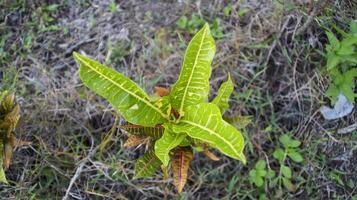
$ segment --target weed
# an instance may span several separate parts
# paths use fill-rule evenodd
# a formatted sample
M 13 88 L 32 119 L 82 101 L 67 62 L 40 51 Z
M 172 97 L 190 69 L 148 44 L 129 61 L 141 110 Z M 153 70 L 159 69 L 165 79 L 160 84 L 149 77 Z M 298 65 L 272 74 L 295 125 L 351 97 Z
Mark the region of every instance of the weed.
M 177 20 L 176 24 L 178 27 L 178 28 L 187 30 L 189 33 L 193 34 L 198 31 L 200 27 L 202 27 L 205 22 L 205 20 L 200 17 L 196 15 L 193 15 L 190 20 L 186 16 L 182 16 L 179 20 Z M 220 19 L 216 17 L 210 25 L 211 29 L 211 33 L 214 38 L 219 39 L 223 37 L 223 33 L 222 29 L 220 25 Z
M 341 93 L 345 95 L 350 102 L 354 102 L 355 97 L 357 96 L 354 92 L 355 85 L 354 80 L 357 75 L 357 71 L 356 67 L 357 61 L 357 22 L 351 21 L 350 25 L 350 29 L 348 33 L 344 32 L 341 29 L 342 39 L 340 40 L 330 31 L 326 32 L 329 42 L 326 46 L 327 56 L 327 62 L 326 66 L 329 73 L 331 77 L 332 81 L 325 94 L 326 96 L 330 97 L 333 104 L 337 101 L 338 95 Z

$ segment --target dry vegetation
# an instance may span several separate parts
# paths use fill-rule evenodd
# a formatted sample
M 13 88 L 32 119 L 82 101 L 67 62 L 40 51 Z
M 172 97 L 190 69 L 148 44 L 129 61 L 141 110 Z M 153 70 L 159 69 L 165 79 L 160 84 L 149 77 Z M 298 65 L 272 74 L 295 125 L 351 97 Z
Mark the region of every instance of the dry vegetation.
M 323 94 L 329 83 L 325 70 L 324 48 L 327 42 L 325 30 L 334 26 L 346 29 L 350 20 L 356 18 L 357 3 L 353 0 L 339 1 L 329 0 L 313 1 L 295 0 L 279 1 L 275 0 L 251 1 L 202 0 L 198 1 L 156 1 L 119 0 L 111 2 L 98 0 L 56 1 L 48 0 L 16 1 L 2 0 L 0 4 L 0 88 L 14 90 L 23 113 L 15 133 L 19 139 L 31 141 L 32 145 L 16 148 L 11 166 L 6 172 L 10 185 L 0 185 L 0 194 L 3 199 L 234 199 L 257 199 L 265 193 L 268 199 L 357 199 L 357 131 L 337 135 L 339 129 L 357 122 L 357 114 L 355 110 L 347 117 L 332 121 L 323 120 L 318 107 L 329 102 Z M 76 65 L 71 55 L 73 51 L 83 52 L 123 73 L 151 92 L 155 85 L 168 86 L 175 82 L 186 46 L 192 35 L 186 30 L 178 27 L 175 22 L 184 15 L 189 19 L 195 15 L 211 23 L 218 17 L 220 21 L 219 30 L 223 33 L 222 37 L 216 38 L 217 52 L 213 65 L 214 70 L 211 82 L 215 94 L 220 83 L 225 80 L 226 72 L 230 72 L 236 88 L 231 98 L 229 115 L 252 115 L 252 122 L 245 129 L 247 165 L 220 155 L 221 160 L 214 162 L 203 156 L 195 159 L 191 164 L 192 169 L 184 192 L 178 195 L 173 188 L 171 180 L 163 180 L 158 177 L 151 179 L 133 179 L 133 162 L 143 151 L 145 146 L 127 151 L 122 148 L 127 135 L 116 127 L 122 119 L 108 103 L 85 88 L 79 80 Z M 291 191 L 283 187 L 269 188 L 270 179 L 266 178 L 264 187 L 258 188 L 249 181 L 249 172 L 258 160 L 265 160 L 270 168 L 279 174 L 279 164 L 272 155 L 279 144 L 278 137 L 287 133 L 303 143 L 299 149 L 304 158 L 303 163 L 285 162 L 293 171 L 293 182 L 297 190 Z M 230 13 L 223 13 L 226 7 L 231 7 Z

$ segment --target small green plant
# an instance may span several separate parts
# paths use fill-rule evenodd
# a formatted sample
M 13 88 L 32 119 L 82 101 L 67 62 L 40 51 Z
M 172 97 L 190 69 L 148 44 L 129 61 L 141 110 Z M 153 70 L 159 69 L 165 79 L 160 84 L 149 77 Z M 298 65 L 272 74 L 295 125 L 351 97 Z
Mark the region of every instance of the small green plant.
M 114 1 L 111 1 L 108 7 L 108 9 L 111 13 L 115 13 L 118 9 L 117 3 L 113 0 Z
M 271 170 L 272 169 L 267 169 L 266 165 L 267 167 L 266 161 L 262 160 L 258 160 L 256 164 L 254 169 L 250 170 L 249 175 L 249 181 L 259 188 L 260 193 L 259 194 L 259 199 L 266 199 L 266 195 L 263 186 L 266 185 L 265 178 L 270 179 L 275 177 L 275 171 Z
M 135 168 L 136 177 L 151 177 L 160 166 L 166 175 L 170 164 L 174 178 L 174 184 L 180 193 L 186 182 L 189 164 L 193 157 L 194 149 L 199 149 L 211 158 L 216 158 L 208 153 L 208 147 L 213 147 L 228 156 L 246 163 L 246 159 L 243 153 L 244 145 L 244 139 L 241 133 L 233 126 L 222 119 L 222 115 L 228 107 L 228 100 L 233 90 L 233 84 L 229 75 L 226 82 L 221 85 L 218 94 L 212 102 L 207 102 L 210 87 L 209 80 L 211 73 L 211 64 L 216 50 L 214 40 L 210 33 L 209 24 L 204 24 L 203 28 L 192 38 L 186 50 L 180 76 L 170 91 L 164 88 L 156 87 L 157 97 L 151 97 L 147 94 L 134 82 L 120 73 L 78 53 L 74 53 L 74 57 L 80 66 L 79 74 L 81 79 L 87 87 L 108 100 L 120 113 L 129 124 L 120 126 L 132 134 L 124 146 L 129 147 L 144 143 L 149 144 L 149 149 L 142 157 L 137 160 Z
M 48 32 L 62 30 L 62 28 L 58 26 L 57 26 L 53 24 L 57 21 L 56 20 L 55 18 L 51 16 L 51 13 L 55 12 L 59 9 L 60 5 L 58 4 L 53 4 L 49 5 L 45 5 L 38 7 L 34 13 L 33 14 L 34 19 L 37 19 L 33 22 L 32 22 L 34 26 L 36 26 L 39 30 L 41 32 Z
M 302 156 L 299 152 L 299 148 L 298 148 L 301 144 L 301 142 L 297 140 L 291 138 L 291 136 L 287 134 L 285 134 L 279 137 L 279 141 L 283 146 L 283 148 L 278 148 L 274 150 L 273 157 L 276 158 L 279 162 L 280 168 L 278 176 L 274 179 L 273 179 L 271 183 L 271 187 L 274 187 L 278 182 L 280 187 L 281 183 L 289 190 L 291 191 L 295 191 L 296 187 L 295 186 L 291 181 L 292 176 L 292 172 L 291 168 L 286 165 L 287 158 L 288 158 L 297 163 L 299 163 L 303 161 L 303 157 Z
M 264 185 L 264 181 L 266 174 L 267 176 L 266 166 L 266 162 L 263 160 L 258 160 L 258 161 L 255 166 L 255 169 L 252 169 L 249 173 L 249 180 L 253 183 L 258 187 L 260 187 Z
M 196 15 L 194 15 L 190 18 L 192 19 L 189 19 L 185 16 L 183 16 L 177 20 L 176 25 L 181 29 L 187 30 L 192 34 L 196 33 L 199 29 L 201 27 L 205 24 L 205 21 L 200 17 Z M 211 33 L 213 37 L 219 39 L 223 37 L 223 32 L 221 27 L 220 26 L 220 20 L 219 18 L 215 18 L 212 23 L 211 26 Z
M 338 95 L 341 93 L 345 95 L 350 102 L 354 102 L 355 97 L 357 96 L 354 92 L 355 85 L 354 83 L 354 79 L 357 75 L 357 71 L 356 67 L 357 63 L 357 22 L 352 21 L 350 24 L 350 31 L 347 33 L 339 30 L 342 34 L 342 39 L 340 40 L 330 31 L 326 32 L 329 42 L 326 46 L 327 56 L 327 70 L 330 75 L 332 80 L 325 94 L 326 96 L 330 97 L 333 104 L 337 101 Z
M 343 93 L 350 102 L 354 102 L 354 97 L 355 99 L 356 95 L 354 92 L 354 86 L 355 88 L 354 80 L 357 75 L 357 70 L 356 68 L 350 69 L 347 71 L 343 73 L 341 73 L 338 69 L 334 68 L 335 69 L 330 70 L 330 74 L 332 81 L 328 89 L 325 93 L 328 97 L 330 97 L 333 104 L 337 101 L 337 98 L 340 93 Z

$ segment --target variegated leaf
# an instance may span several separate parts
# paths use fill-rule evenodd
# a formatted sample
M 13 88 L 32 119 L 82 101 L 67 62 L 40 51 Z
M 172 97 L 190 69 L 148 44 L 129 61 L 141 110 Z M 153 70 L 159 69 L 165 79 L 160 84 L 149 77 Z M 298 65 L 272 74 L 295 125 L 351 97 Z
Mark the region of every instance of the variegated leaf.
M 153 138 L 154 139 L 158 139 L 162 137 L 164 131 L 164 127 L 160 125 L 159 126 L 151 127 L 146 127 L 139 125 L 129 124 L 125 124 L 118 127 L 124 130 L 130 134 L 135 135 L 149 136 Z
M 185 116 L 180 120 L 178 124 L 174 124 L 172 127 L 173 131 L 178 133 L 185 132 L 188 136 L 207 142 L 211 146 L 218 149 L 224 154 L 233 158 L 240 160 L 244 163 L 246 163 L 245 157 L 243 153 L 244 145 L 244 139 L 241 133 L 234 127 L 222 119 L 221 114 L 219 108 L 215 104 L 209 103 L 204 103 L 197 105 L 188 107 Z
M 126 141 L 123 146 L 125 148 L 135 147 L 139 145 L 147 142 L 149 137 L 148 136 L 136 135 L 129 135 L 128 139 Z
M 205 24 L 203 28 L 193 37 L 188 46 L 186 50 L 182 67 L 180 75 L 178 80 L 174 85 L 170 94 L 171 99 L 170 101 L 174 109 L 178 111 L 182 117 L 186 108 L 191 105 L 195 105 L 199 103 L 207 101 L 207 99 L 210 87 L 209 84 L 209 80 L 211 73 L 211 65 L 216 49 L 214 40 L 210 33 L 209 25 Z
M 234 86 L 230 76 L 230 74 L 228 74 L 228 78 L 226 82 L 222 83 L 219 89 L 218 94 L 213 100 L 212 103 L 216 104 L 219 108 L 222 114 L 229 108 L 229 103 L 228 105 L 229 98 L 232 93 L 234 89 Z
M 6 177 L 3 167 L 4 146 L 2 140 L 0 142 L 0 182 L 2 183 L 6 183 L 6 184 L 8 183 Z
M 171 130 L 168 126 L 165 126 L 165 131 L 163 135 L 160 139 L 155 142 L 155 152 L 156 156 L 160 159 L 165 167 L 168 166 L 170 158 L 169 154 L 171 150 L 178 146 L 183 140 L 186 136 L 186 134 L 184 133 L 176 133 Z
M 11 94 L 7 94 L 4 98 L 2 102 L 2 108 L 4 109 L 5 113 L 6 113 L 10 112 L 13 108 L 15 104 L 15 94 L 13 93 L 9 93 Z
M 168 103 L 165 99 L 161 99 L 155 102 L 152 102 L 147 94 L 135 83 L 120 73 L 78 53 L 74 53 L 73 56 L 80 65 L 80 72 L 79 70 L 80 77 L 84 84 L 92 90 L 109 101 L 123 116 L 128 122 L 135 124 L 146 126 L 152 126 L 166 122 L 169 118 L 170 107 Z
M 181 193 L 187 181 L 187 180 L 189 165 L 193 157 L 192 149 L 188 147 L 180 147 L 176 149 L 175 150 L 172 162 L 172 167 L 174 179 L 174 184 L 178 192 Z
M 152 149 L 147 152 L 141 157 L 136 161 L 135 168 L 135 177 L 138 178 L 151 177 L 160 166 L 161 164 L 161 162 L 156 156 L 153 149 Z

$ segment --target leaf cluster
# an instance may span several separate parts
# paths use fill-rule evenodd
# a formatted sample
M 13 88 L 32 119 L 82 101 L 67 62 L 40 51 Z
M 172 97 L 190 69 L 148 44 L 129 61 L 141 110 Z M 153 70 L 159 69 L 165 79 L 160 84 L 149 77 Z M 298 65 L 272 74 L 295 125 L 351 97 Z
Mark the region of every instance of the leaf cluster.
M 350 29 L 347 33 L 340 30 L 342 34 L 342 38 L 340 40 L 330 31 L 326 32 L 329 42 L 326 46 L 327 56 L 327 69 L 331 77 L 332 81 L 329 86 L 325 94 L 326 96 L 330 97 L 333 104 L 337 101 L 338 95 L 341 93 L 345 95 L 350 102 L 354 102 L 356 95 L 354 92 L 355 85 L 354 83 L 354 79 L 357 75 L 357 71 L 356 67 L 357 61 L 357 22 L 351 21 L 350 25 Z
M 270 178 L 274 177 L 275 176 L 275 172 L 274 171 L 270 169 L 266 169 L 266 162 L 263 160 L 258 160 L 255 166 L 255 169 L 252 169 L 249 173 L 249 178 L 250 182 L 254 183 L 257 187 L 259 187 L 263 186 L 265 181 L 265 177 Z
M 273 153 L 273 157 L 277 159 L 279 162 L 280 168 L 278 176 L 274 179 L 272 181 L 270 186 L 274 186 L 279 183 L 279 187 L 281 183 L 290 191 L 295 191 L 296 187 L 295 186 L 291 181 L 292 177 L 292 171 L 290 167 L 286 165 L 286 161 L 288 157 L 292 162 L 300 163 L 304 160 L 302 155 L 301 155 L 299 151 L 299 147 L 302 143 L 298 140 L 292 139 L 290 135 L 286 134 L 283 135 L 279 137 L 279 142 L 282 144 L 283 148 L 277 148 Z
M 7 169 L 9 167 L 13 153 L 13 149 L 17 146 L 25 145 L 30 143 L 29 142 L 18 140 L 14 135 L 14 130 L 17 124 L 20 117 L 20 106 L 16 103 L 15 99 L 15 95 L 6 91 L 0 93 L 0 182 L 7 183 L 7 180 L 4 172 L 4 168 Z
M 165 173 L 170 165 L 174 179 L 174 184 L 180 193 L 186 182 L 189 164 L 193 157 L 194 150 L 198 149 L 214 161 L 219 159 L 207 149 L 213 147 L 228 156 L 246 163 L 245 157 L 243 153 L 244 145 L 244 139 L 242 135 L 237 129 L 222 118 L 223 113 L 229 108 L 228 101 L 234 86 L 229 74 L 226 82 L 221 85 L 217 95 L 212 102 L 208 102 L 208 96 L 210 88 L 209 81 L 211 73 L 211 64 L 216 50 L 214 41 L 208 24 L 204 24 L 202 29 L 192 38 L 186 50 L 179 78 L 170 90 L 158 87 L 156 89 L 157 94 L 154 98 L 145 92 L 134 82 L 120 73 L 78 53 L 74 53 L 74 57 L 80 66 L 79 76 L 86 86 L 109 101 L 119 112 L 129 124 L 122 126 L 130 135 L 124 147 L 131 147 L 142 144 L 147 144 L 150 148 L 142 157 L 138 159 L 135 168 L 136 178 L 152 176 L 160 166 Z

